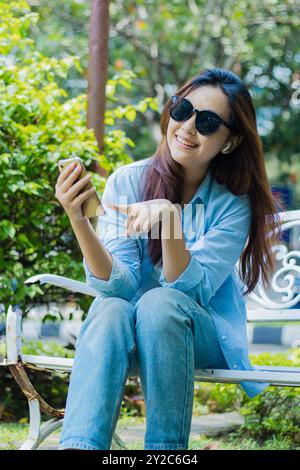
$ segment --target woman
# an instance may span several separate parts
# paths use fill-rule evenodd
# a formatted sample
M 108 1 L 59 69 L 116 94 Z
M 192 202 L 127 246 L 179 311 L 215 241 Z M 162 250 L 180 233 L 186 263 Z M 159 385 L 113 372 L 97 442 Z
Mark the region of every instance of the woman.
M 275 267 L 270 247 L 280 226 L 267 179 L 261 142 L 257 132 L 255 112 L 250 94 L 241 80 L 231 72 L 216 68 L 204 71 L 187 82 L 167 102 L 161 116 L 162 139 L 154 156 L 122 166 L 108 177 L 102 200 L 107 213 L 99 218 L 99 237 L 81 211 L 81 204 L 92 192 L 87 191 L 75 197 L 87 180 L 75 182 L 78 176 L 71 165 L 58 177 L 56 195 L 67 213 L 82 251 L 87 283 L 100 292 L 92 304 L 78 336 L 59 449 L 110 449 L 128 375 L 140 375 L 146 406 L 147 426 L 144 445 L 145 449 L 187 449 L 192 419 L 195 368 L 256 369 L 248 362 L 246 310 L 243 296 L 253 290 L 260 276 L 266 286 Z M 250 398 L 254 397 L 271 384 L 242 382 L 242 386 Z M 244 284 L 249 289 L 242 291 Z

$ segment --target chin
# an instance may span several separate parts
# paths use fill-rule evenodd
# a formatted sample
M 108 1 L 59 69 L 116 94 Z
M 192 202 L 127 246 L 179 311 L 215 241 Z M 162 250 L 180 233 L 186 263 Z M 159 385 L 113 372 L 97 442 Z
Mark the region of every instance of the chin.
M 192 159 L 189 157 L 180 156 L 180 157 L 176 155 L 174 157 L 171 153 L 172 157 L 172 159 L 178 163 L 182 168 L 189 167 L 193 164 L 194 163 L 192 163 L 194 159 Z
M 186 151 L 188 152 L 178 150 L 177 148 L 172 150 L 171 152 L 172 158 L 180 163 L 182 161 L 194 160 L 199 157 L 200 151 L 199 147 L 198 147 L 196 152 Z

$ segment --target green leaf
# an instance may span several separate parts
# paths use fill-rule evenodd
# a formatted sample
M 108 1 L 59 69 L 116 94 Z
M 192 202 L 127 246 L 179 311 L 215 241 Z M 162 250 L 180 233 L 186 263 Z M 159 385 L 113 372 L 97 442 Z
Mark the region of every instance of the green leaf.
M 8 220 L 4 219 L 5 220 L 0 221 L 0 240 L 2 240 L 2 241 L 8 238 L 9 238 L 13 239 L 15 235 L 16 231 L 16 230 L 13 224 Z
M 136 113 L 135 109 L 131 108 L 132 109 L 128 109 L 125 114 L 126 119 L 127 119 L 131 122 L 133 122 L 136 118 Z

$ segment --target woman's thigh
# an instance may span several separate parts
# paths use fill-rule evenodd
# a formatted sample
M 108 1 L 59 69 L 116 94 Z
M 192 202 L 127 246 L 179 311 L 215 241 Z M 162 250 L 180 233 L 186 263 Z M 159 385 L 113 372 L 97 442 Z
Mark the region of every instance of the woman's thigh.
M 191 311 L 194 321 L 194 349 L 195 367 L 196 369 L 203 368 L 223 368 L 228 369 L 228 365 L 221 348 L 213 318 L 209 312 L 203 307 L 199 305 L 199 308 Z
M 186 294 L 176 289 L 162 287 L 151 289 L 146 293 L 142 305 L 149 310 L 154 309 L 157 303 L 160 307 L 161 314 L 166 314 L 170 311 L 170 307 L 178 310 L 183 315 L 187 315 L 191 320 L 194 342 L 194 361 L 195 369 L 204 368 L 223 368 L 228 369 L 228 365 L 222 351 L 213 318 L 207 310 Z M 137 355 L 137 350 L 131 355 L 129 376 L 139 375 L 139 365 Z
M 227 363 L 220 345 L 214 325 L 211 324 L 211 320 L 207 318 L 205 314 L 193 312 L 194 322 L 194 359 L 195 369 L 207 369 L 211 368 L 220 369 L 228 369 L 228 365 Z M 136 349 L 130 356 L 130 365 L 129 376 L 139 376 L 139 370 L 138 353 Z M 174 357 L 176 357 L 176 351 L 174 351 Z
M 99 332 L 102 331 L 111 332 L 112 335 L 125 335 L 128 339 L 131 350 L 135 344 L 134 313 L 134 306 L 125 299 L 117 297 L 107 297 L 97 296 L 93 301 L 90 306 L 84 321 L 82 322 L 79 334 L 76 340 L 76 350 L 81 339 L 88 330 L 88 340 L 90 340 L 93 335 L 95 343 L 99 342 Z
M 178 290 L 159 287 L 147 293 L 149 299 L 154 301 L 155 296 L 159 296 L 160 307 L 163 307 L 162 300 L 168 301 L 168 298 L 172 297 L 173 308 L 178 308 L 181 312 L 183 311 L 188 315 L 192 322 L 193 335 L 194 341 L 194 361 L 196 369 L 203 368 L 229 368 L 223 354 L 218 338 L 214 322 L 212 317 L 208 311 L 184 293 Z M 99 306 L 102 311 L 105 304 L 109 308 L 110 301 L 103 302 L 103 298 L 97 297 L 91 305 L 86 319 L 85 324 L 95 315 L 99 316 Z M 140 371 L 137 349 L 129 354 L 129 376 L 140 376 Z M 129 302 L 120 299 L 120 304 L 122 304 L 122 312 L 127 311 L 131 318 L 134 314 L 134 306 Z

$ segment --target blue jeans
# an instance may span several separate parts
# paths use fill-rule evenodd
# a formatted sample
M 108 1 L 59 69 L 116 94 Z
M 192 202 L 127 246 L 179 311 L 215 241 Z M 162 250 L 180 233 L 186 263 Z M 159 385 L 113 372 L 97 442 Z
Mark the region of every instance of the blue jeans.
M 112 437 L 119 417 L 127 376 L 140 376 L 146 407 L 146 431 L 144 441 L 144 449 L 188 449 L 189 436 L 191 427 L 194 393 L 194 380 L 195 368 L 228 368 L 220 346 L 212 317 L 205 309 L 184 293 L 172 288 L 159 287 L 146 291 L 134 305 L 125 299 L 114 297 L 96 297 L 91 305 L 77 338 L 75 355 L 70 380 L 63 424 L 58 451 L 67 448 L 75 448 L 87 450 L 111 450 Z

